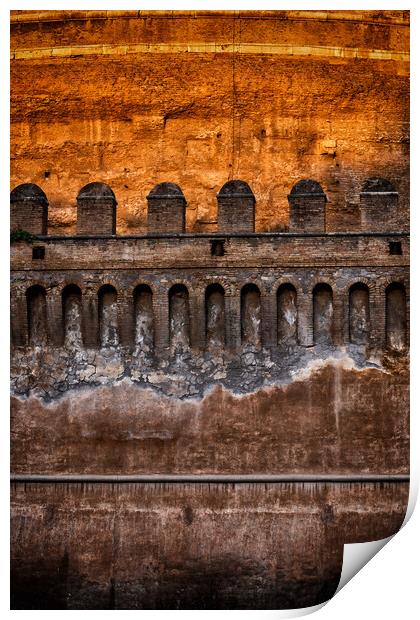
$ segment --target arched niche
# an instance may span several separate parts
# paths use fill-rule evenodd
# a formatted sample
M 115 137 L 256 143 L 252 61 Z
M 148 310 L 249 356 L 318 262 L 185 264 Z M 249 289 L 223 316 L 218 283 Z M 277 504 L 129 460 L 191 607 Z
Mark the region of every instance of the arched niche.
M 261 297 L 259 288 L 255 284 L 251 283 L 245 285 L 241 291 L 241 340 L 242 344 L 248 344 L 257 347 L 261 346 Z
M 297 323 L 298 319 L 297 308 L 297 295 L 295 287 L 289 283 L 285 283 L 280 286 L 277 291 L 277 335 L 278 344 L 296 344 L 297 340 Z
M 99 289 L 98 296 L 99 328 L 99 339 L 101 347 L 113 347 L 119 345 L 118 326 L 118 315 L 117 292 L 113 286 L 109 285 L 104 285 Z
M 395 351 L 403 351 L 407 343 L 407 319 L 406 296 L 406 291 L 404 285 L 400 283 L 391 283 L 386 290 L 386 343 L 388 348 Z
M 354 283 L 349 290 L 349 337 L 350 343 L 363 345 L 369 343 L 370 326 L 369 289 L 365 283 Z
M 333 295 L 331 287 L 327 284 L 321 283 L 315 286 L 313 290 L 313 324 L 314 344 L 332 344 L 333 338 Z
M 154 340 L 154 324 L 153 301 L 153 296 L 151 288 L 145 284 L 141 284 L 136 287 L 133 293 L 134 301 L 135 325 L 135 344 L 144 351 L 149 351 L 153 348 Z
M 26 293 L 27 305 L 28 337 L 29 346 L 41 346 L 47 344 L 47 319 L 46 296 L 46 291 L 41 285 L 34 285 L 29 288 Z
M 190 322 L 189 299 L 189 295 L 187 287 L 182 284 L 176 284 L 169 290 L 169 326 L 170 344 L 174 347 L 190 347 Z
M 77 285 L 71 284 L 63 288 L 62 295 L 63 322 L 64 332 L 64 345 L 69 348 L 77 348 L 82 346 L 82 293 L 80 289 Z
M 207 346 L 214 347 L 223 347 L 225 343 L 225 292 L 223 288 L 220 284 L 212 284 L 207 287 L 205 295 L 206 332 L 206 340 Z

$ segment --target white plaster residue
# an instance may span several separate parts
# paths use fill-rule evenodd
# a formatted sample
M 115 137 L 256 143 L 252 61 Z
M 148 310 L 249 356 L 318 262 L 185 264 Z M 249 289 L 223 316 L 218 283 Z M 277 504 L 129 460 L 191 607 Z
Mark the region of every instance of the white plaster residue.
M 286 389 L 289 384 L 298 381 L 308 381 L 317 373 L 329 367 L 339 372 L 336 377 L 335 393 L 337 401 L 335 411 L 338 425 L 341 375 L 343 371 L 352 371 L 362 373 L 375 371 L 390 375 L 391 372 L 383 368 L 379 359 L 372 357 L 367 361 L 367 365 L 359 366 L 344 350 L 335 356 L 313 359 L 300 369 L 292 370 L 288 376 L 278 377 L 267 377 L 265 385 L 254 388 L 251 384 L 241 384 L 237 388 L 215 382 L 229 377 L 228 368 L 221 363 L 214 371 L 208 367 L 208 361 L 199 370 L 207 376 L 206 384 L 194 391 L 191 383 L 188 366 L 178 365 L 179 371 L 174 373 L 153 369 L 131 370 L 131 376 L 124 376 L 124 365 L 116 351 L 111 348 L 95 354 L 86 367 L 77 373 L 77 377 L 68 382 L 69 388 L 51 399 L 45 399 L 43 393 L 33 391 L 28 394 L 15 394 L 14 397 L 19 401 L 35 398 L 43 401 L 44 407 L 64 399 L 73 399 L 76 392 L 78 401 L 85 396 L 90 399 L 102 389 L 118 390 L 119 386 L 132 386 L 134 393 L 140 395 L 148 392 L 161 400 L 166 398 L 171 402 L 178 400 L 180 405 L 184 402 L 200 402 L 213 394 L 216 390 L 228 394 L 236 399 L 247 398 L 262 391 L 267 393 L 275 389 Z M 253 355 L 249 352 L 244 355 L 251 355 L 247 360 L 251 371 L 254 367 Z M 140 378 L 149 383 L 149 387 L 136 383 Z M 79 384 L 79 379 L 84 380 L 84 384 Z
M 309 379 L 311 375 L 327 367 L 328 366 L 339 367 L 344 370 L 364 371 L 367 367 L 361 368 L 357 367 L 353 359 L 347 355 L 338 358 L 330 356 L 324 359 L 317 359 L 309 361 L 305 367 L 291 372 L 292 381 L 303 381 Z
M 106 382 L 110 379 L 117 379 L 123 375 L 124 371 L 124 365 L 118 360 L 111 360 L 107 362 L 104 360 L 98 360 L 96 368 L 96 379 L 102 382 Z

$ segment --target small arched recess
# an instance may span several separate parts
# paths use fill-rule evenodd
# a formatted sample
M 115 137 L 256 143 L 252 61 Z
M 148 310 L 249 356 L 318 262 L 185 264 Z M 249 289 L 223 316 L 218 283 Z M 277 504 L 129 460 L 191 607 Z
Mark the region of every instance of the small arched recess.
M 259 347 L 261 344 L 261 297 L 259 288 L 254 284 L 251 283 L 244 286 L 241 291 L 241 340 L 242 344 L 247 344 Z
M 118 317 L 117 292 L 113 286 L 109 285 L 105 285 L 100 288 L 98 295 L 99 325 L 99 338 L 101 347 L 111 347 L 119 345 L 118 328 Z
M 39 346 L 47 344 L 47 319 L 46 296 L 46 291 L 41 285 L 33 285 L 26 292 L 27 306 L 28 336 L 29 346 Z
M 316 285 L 313 291 L 313 325 L 314 343 L 328 345 L 332 344 L 333 338 L 333 295 L 331 287 L 327 284 L 321 283 Z
M 391 283 L 386 290 L 386 343 L 389 348 L 396 351 L 402 351 L 406 347 L 407 341 L 407 320 L 406 297 L 406 291 L 403 283 Z
M 154 340 L 154 325 L 153 302 L 153 296 L 151 288 L 145 284 L 141 284 L 136 287 L 133 294 L 134 300 L 135 324 L 135 344 L 144 351 L 149 351 L 153 348 Z
M 219 284 L 212 284 L 207 287 L 205 297 L 206 327 L 206 342 L 209 347 L 223 347 L 225 343 L 225 293 L 223 287 Z
M 176 284 L 169 290 L 169 333 L 171 346 L 184 348 L 190 346 L 190 322 L 189 299 L 189 295 L 187 287 L 182 284 Z
M 63 323 L 64 331 L 64 345 L 69 348 L 77 348 L 82 346 L 82 294 L 80 289 L 77 285 L 71 284 L 63 288 L 62 297 Z
M 354 283 L 349 290 L 349 339 L 351 344 L 367 344 L 369 340 L 370 330 L 369 290 L 366 284 L 362 283 Z
M 297 322 L 298 318 L 297 311 L 297 295 L 295 287 L 291 284 L 285 283 L 278 288 L 277 295 L 277 326 L 278 344 L 296 344 L 297 340 Z

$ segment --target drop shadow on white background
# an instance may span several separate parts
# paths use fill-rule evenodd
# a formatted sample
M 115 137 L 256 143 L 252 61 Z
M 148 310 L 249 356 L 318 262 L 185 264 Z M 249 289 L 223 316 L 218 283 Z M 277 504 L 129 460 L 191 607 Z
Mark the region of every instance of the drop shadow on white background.
M 410 483 L 409 501 L 404 521 L 400 529 L 394 534 L 389 537 L 379 540 L 362 543 L 344 544 L 342 570 L 340 580 L 333 597 L 323 603 L 310 607 L 298 609 L 281 611 L 275 612 L 277 618 L 285 618 L 302 617 L 317 612 L 330 603 L 345 586 L 395 537 L 399 537 L 401 531 L 412 517 L 417 499 L 418 495 L 418 480 L 416 479 Z M 394 565 L 394 571 L 399 569 L 404 571 L 404 566 Z M 415 551 L 415 545 L 412 550 Z M 323 614 L 318 617 L 323 617 Z
M 320 620 L 335 619 L 346 620 L 357 615 L 362 619 L 373 617 L 382 618 L 418 618 L 419 606 L 419 593 L 417 553 L 419 548 L 420 515 L 419 510 L 412 516 L 418 492 L 419 453 L 418 440 L 411 442 L 411 468 L 412 474 L 409 502 L 405 519 L 401 530 L 391 537 L 377 541 L 345 545 L 341 578 L 335 594 L 330 601 L 312 607 L 292 610 L 252 611 L 235 611 L 199 612 L 200 616 L 205 615 L 219 618 L 237 616 L 243 618 L 248 616 L 286 618 L 300 617 L 318 612 Z M 306 2 L 303 7 L 299 2 L 293 2 L 293 9 L 317 10 L 378 8 L 391 10 L 396 8 L 394 3 L 384 0 L 380 3 L 340 3 Z M 7 608 L 8 572 L 7 551 L 4 536 L 2 551 L 2 586 L 1 607 L 7 614 L 12 612 Z M 8 234 L 7 215 L 5 215 L 3 230 L 2 258 L 4 282 L 8 282 Z M 142 609 L 142 617 L 153 619 L 178 615 L 183 618 L 198 614 L 189 610 L 148 612 Z M 257 9 L 256 2 L 242 2 L 240 7 L 228 2 L 221 3 L 215 0 L 211 4 L 211 9 Z M 191 8 L 195 10 L 208 8 L 195 1 L 193 7 L 188 1 L 176 7 L 174 0 L 163 7 L 158 0 L 152 5 L 154 9 L 181 9 Z M 420 288 L 420 268 L 411 271 L 413 307 L 418 308 L 418 292 Z M 412 25 L 412 45 L 415 59 L 419 59 L 420 37 L 413 34 L 419 34 L 415 18 Z M 3 195 L 8 197 L 9 183 L 7 166 L 3 166 L 0 174 Z M 414 113 L 414 100 L 419 101 L 419 80 L 412 80 L 411 93 L 411 108 Z M 412 357 L 412 379 L 420 378 L 420 354 Z M 411 161 L 419 164 L 419 132 L 412 131 L 417 138 L 411 153 Z M 417 240 L 420 218 L 418 209 L 411 212 L 411 224 Z M 7 12 L 11 6 L 6 6 L 3 13 L 5 29 L 2 45 L 8 55 Z M 8 371 L 4 368 L 1 374 L 2 380 L 1 393 L 5 400 L 8 392 Z M 292 9 L 291 4 L 265 2 L 264 9 Z M 40 5 L 29 1 L 23 7 L 17 0 L 12 6 L 17 9 L 38 10 Z M 116 5 L 103 0 L 100 6 L 90 2 L 90 9 L 116 9 Z M 3 123 L 1 134 L 6 154 L 9 147 L 8 131 Z M 412 343 L 418 346 L 420 330 L 414 321 L 412 332 Z M 418 437 L 416 415 L 411 415 L 411 437 Z M 3 499 L 8 497 L 8 483 L 6 475 L 1 483 Z M 8 428 L 3 428 L 4 457 L 8 451 Z M 71 8 L 58 0 L 53 7 L 45 1 L 44 8 Z M 414 405 L 414 395 L 418 404 L 418 393 L 412 388 L 412 413 L 417 415 L 418 409 Z M 73 613 L 79 616 L 92 613 L 87 610 L 65 611 L 65 617 Z M 8 88 L 3 87 L 4 110 L 8 110 Z M 410 1 L 404 7 L 411 10 L 412 19 L 418 15 Z M 412 123 L 418 130 L 420 125 L 418 114 L 413 114 Z M 30 616 L 45 618 L 45 612 L 32 610 Z M 5 66 L 3 86 L 8 85 L 8 71 Z M 7 529 L 7 513 L 3 511 L 2 525 Z M 118 611 L 100 611 L 105 615 L 120 615 Z M 128 0 L 124 9 L 139 8 Z M 413 62 L 412 78 L 420 65 Z M 1 361 L 7 366 L 7 355 L 3 355 Z M 60 617 L 63 612 L 55 611 L 53 617 Z M 374 558 L 389 543 L 379 558 Z M 413 255 L 413 265 L 420 266 Z M 142 8 L 151 8 L 146 1 Z M 13 615 L 26 612 L 12 611 Z M 351 581 L 351 587 L 344 587 Z
M 316 616 L 321 620 L 346 620 L 358 616 L 363 619 L 375 616 L 381 619 L 394 619 L 398 613 L 400 618 L 417 618 L 420 604 L 416 594 L 418 590 L 418 570 L 416 560 L 416 548 L 420 548 L 418 542 L 420 515 L 418 510 L 411 521 L 418 494 L 418 479 L 413 479 L 410 484 L 409 500 L 404 521 L 400 529 L 393 535 L 384 539 L 362 543 L 344 544 L 341 578 L 333 597 L 325 602 L 309 607 L 289 610 L 245 611 L 220 611 L 217 616 L 232 618 L 232 614 L 242 617 L 298 618 L 321 612 Z M 385 554 L 366 569 L 366 565 L 391 541 L 393 541 L 389 554 Z M 363 573 L 350 588 L 345 587 L 361 570 Z M 406 526 L 410 520 L 409 532 L 405 532 Z M 412 564 L 406 560 L 411 557 Z M 415 533 L 417 537 L 417 546 L 415 540 Z

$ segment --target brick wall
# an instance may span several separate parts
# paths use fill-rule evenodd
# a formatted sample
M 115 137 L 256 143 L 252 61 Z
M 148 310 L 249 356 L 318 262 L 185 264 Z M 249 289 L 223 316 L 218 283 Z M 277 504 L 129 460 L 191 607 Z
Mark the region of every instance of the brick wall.
M 304 179 L 295 184 L 287 197 L 289 204 L 289 215 L 287 224 L 280 229 L 298 233 L 335 232 L 390 232 L 406 230 L 407 218 L 401 206 L 398 193 L 391 182 L 384 179 L 368 179 L 364 184 L 358 202 L 345 202 L 331 215 L 326 195 L 318 181 Z M 80 190 L 77 199 L 77 235 L 116 235 L 117 203 L 113 190 L 104 183 L 89 183 Z M 186 231 L 186 199 L 180 187 L 174 183 L 163 182 L 157 185 L 147 195 L 147 233 L 182 233 Z M 245 181 L 234 180 L 225 184 L 217 195 L 218 211 L 217 228 L 222 233 L 254 232 L 256 199 L 249 185 Z M 48 202 L 43 190 L 32 184 L 23 184 L 11 192 L 12 228 L 20 227 L 25 230 L 33 230 L 35 234 L 47 234 L 47 212 Z
M 348 343 L 351 326 L 356 321 L 365 321 L 366 308 L 352 305 L 350 290 L 355 283 L 366 289 L 369 301 L 370 322 L 366 342 L 382 349 L 385 345 L 385 291 L 391 282 L 400 283 L 405 294 L 408 284 L 407 268 L 396 260 L 393 266 L 360 267 L 346 266 L 327 268 L 290 267 L 240 268 L 231 267 L 215 270 L 210 268 L 188 269 L 181 273 L 176 269 L 141 269 L 89 270 L 19 271 L 14 273 L 12 288 L 12 332 L 15 346 L 27 344 L 30 332 L 31 317 L 27 312 L 25 295 L 34 283 L 46 293 L 46 313 L 42 328 L 49 331 L 48 342 L 61 347 L 65 339 L 66 328 L 63 310 L 69 283 L 80 289 L 80 329 L 85 347 L 90 348 L 120 343 L 124 346 L 134 347 L 137 339 L 138 321 L 142 320 L 137 299 L 139 282 L 149 293 L 147 318 L 153 325 L 154 336 L 147 346 L 159 349 L 174 344 L 174 336 L 195 348 L 204 348 L 209 344 L 208 313 L 216 310 L 211 306 L 209 292 L 217 285 L 223 299 L 223 327 L 226 349 L 236 349 L 247 342 L 271 347 L 282 341 L 280 323 L 284 301 L 279 303 L 278 295 L 285 285 L 296 292 L 294 304 L 296 316 L 297 342 L 300 346 L 326 343 L 324 336 L 317 340 L 319 334 L 329 333 L 328 342 L 337 345 Z M 102 297 L 105 288 L 115 291 L 114 308 L 108 327 L 101 327 L 104 316 Z M 402 318 L 400 309 L 396 308 L 398 318 L 389 324 L 397 327 L 406 343 L 407 318 Z M 328 299 L 322 304 L 316 293 L 318 285 L 330 291 Z M 245 292 L 249 288 L 256 292 L 253 299 L 245 303 Z M 103 336 L 103 329 L 113 331 L 114 337 Z M 255 334 L 251 328 L 257 321 L 259 328 Z M 315 325 L 316 333 L 311 332 Z
M 147 196 L 148 205 L 147 224 L 149 233 L 166 233 L 168 232 L 181 233 L 185 232 L 185 214 L 186 202 L 181 190 L 176 184 L 170 183 L 161 183 L 154 188 Z
M 100 183 L 91 183 L 84 187 L 79 193 L 77 199 L 77 235 L 114 235 L 116 232 L 116 207 L 117 203 L 113 192 L 107 185 Z
M 326 197 L 320 185 L 316 181 L 308 180 L 303 180 L 294 185 L 288 199 L 290 208 L 289 221 L 289 230 L 292 232 L 325 232 L 325 209 Z
M 343 543 L 364 542 L 389 537 L 400 528 L 408 498 L 408 484 L 266 484 L 262 485 L 248 484 L 111 484 L 105 497 L 104 484 L 63 484 L 12 485 L 12 609 L 271 609 L 311 606 L 332 597 L 340 579 Z
M 25 231 L 34 235 L 43 235 L 47 234 L 48 218 L 48 201 L 44 192 L 37 185 L 27 183 L 19 186 L 13 189 L 10 196 L 10 206 L 11 210 L 10 221 L 10 227 L 12 231 L 17 230 Z
M 250 235 L 230 234 L 224 236 L 224 254 L 219 256 L 212 253 L 213 242 L 221 237 L 212 235 L 171 235 L 110 238 L 46 237 L 38 240 L 35 246 L 44 248 L 45 254 L 43 259 L 32 258 L 33 245 L 24 243 L 14 243 L 11 249 L 12 270 L 35 270 L 40 272 L 71 269 L 84 270 L 156 269 L 184 269 L 209 268 L 216 273 L 229 267 L 239 268 L 280 266 L 285 267 L 378 266 L 409 265 L 409 236 L 399 234 L 318 234 L 314 235 L 279 233 Z M 392 243 L 400 243 L 401 254 L 391 254 Z
M 242 181 L 230 181 L 224 185 L 217 196 L 218 204 L 218 230 L 222 232 L 254 232 L 255 228 L 255 198 L 248 184 Z
M 396 221 L 398 216 L 398 194 L 394 192 L 383 192 L 379 193 L 365 192 L 360 194 L 360 205 L 361 229 L 367 231 L 380 232 L 394 230 L 398 230 L 398 225 Z

